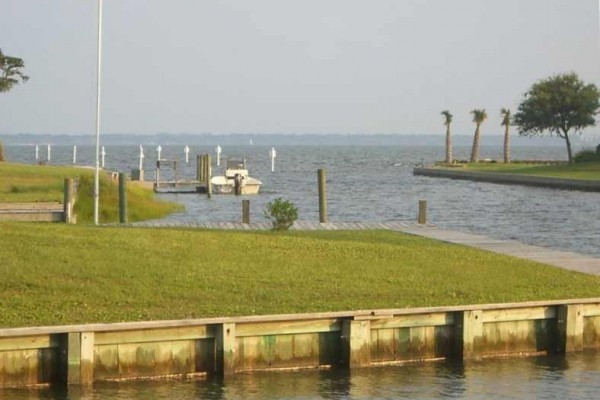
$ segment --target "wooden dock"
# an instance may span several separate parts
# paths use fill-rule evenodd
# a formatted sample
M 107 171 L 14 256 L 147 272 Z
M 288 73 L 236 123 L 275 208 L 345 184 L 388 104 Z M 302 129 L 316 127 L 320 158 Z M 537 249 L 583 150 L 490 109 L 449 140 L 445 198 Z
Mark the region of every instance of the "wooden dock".
M 0 221 L 48 222 L 60 222 L 64 221 L 64 208 L 63 204 L 56 202 L 32 202 L 30 203 L 0 203 Z
M 482 235 L 478 235 L 444 229 L 433 226 L 399 221 L 381 222 L 333 222 L 321 223 L 314 221 L 297 221 L 289 230 L 361 230 L 384 229 L 425 237 L 445 242 L 463 245 L 497 253 L 534 261 L 578 272 L 600 276 L 600 258 L 572 252 L 525 244 L 512 240 L 497 239 Z M 159 227 L 180 227 L 206 229 L 239 230 L 270 230 L 273 226 L 268 222 L 260 222 L 248 224 L 237 222 L 219 222 L 185 223 L 187 224 L 155 222 L 151 223 L 134 223 L 133 226 Z

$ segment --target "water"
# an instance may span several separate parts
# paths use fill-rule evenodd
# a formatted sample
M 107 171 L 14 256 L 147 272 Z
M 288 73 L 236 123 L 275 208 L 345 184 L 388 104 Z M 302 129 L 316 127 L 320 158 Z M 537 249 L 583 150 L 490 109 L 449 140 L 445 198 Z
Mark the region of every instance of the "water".
M 501 239 L 513 239 L 526 243 L 600 256 L 600 193 L 593 193 L 412 176 L 412 168 L 415 164 L 430 163 L 444 158 L 442 147 L 312 146 L 281 146 L 277 148 L 275 172 L 270 171 L 269 147 L 263 146 L 223 147 L 221 167 L 214 167 L 213 175 L 222 174 L 224 161 L 228 157 L 245 156 L 251 175 L 263 181 L 260 195 L 244 197 L 251 200 L 251 217 L 253 221 L 263 220 L 262 211 L 267 203 L 278 196 L 287 199 L 299 207 L 299 220 L 318 220 L 317 168 L 326 168 L 327 174 L 329 220 L 334 221 L 415 221 L 419 199 L 427 199 L 429 221 L 439 227 L 486 235 Z M 241 221 L 241 198 L 233 196 L 214 196 L 209 200 L 205 196 L 186 194 L 162 194 L 163 198 L 185 204 L 185 212 L 170 215 L 163 221 L 179 223 Z M 106 168 L 126 172 L 138 167 L 139 146 L 106 146 Z M 211 152 L 215 161 L 214 147 L 190 146 L 190 164 L 185 165 L 183 146 L 163 146 L 162 158 L 178 159 L 182 176 L 195 177 L 195 154 Z M 564 159 L 565 150 L 561 147 L 513 147 L 513 159 Z M 30 163 L 35 163 L 33 146 L 7 146 L 6 151 L 9 160 Z M 73 147 L 56 146 L 52 148 L 52 164 L 71 164 Z M 145 146 L 144 166 L 147 181 L 154 177 L 155 147 Z M 78 146 L 78 165 L 94 165 L 93 147 Z M 500 147 L 482 147 L 481 158 L 501 158 Z M 468 158 L 470 149 L 466 147 L 456 147 L 455 158 Z M 45 160 L 47 148 L 40 146 L 40 158 Z M 162 176 L 167 177 L 169 171 L 161 171 Z
M 74 388 L 69 394 L 62 388 L 0 390 L 0 398 L 20 400 L 47 399 L 89 400 L 108 399 L 203 399 L 212 400 L 265 399 L 326 400 L 361 399 L 483 399 L 597 399 L 600 388 L 600 357 L 596 354 L 581 354 L 528 358 L 499 359 L 465 363 L 453 362 L 422 363 L 342 371 L 338 370 L 320 371 L 272 372 L 237 375 L 225 381 L 214 378 L 202 380 L 170 380 L 100 383 L 85 391 Z

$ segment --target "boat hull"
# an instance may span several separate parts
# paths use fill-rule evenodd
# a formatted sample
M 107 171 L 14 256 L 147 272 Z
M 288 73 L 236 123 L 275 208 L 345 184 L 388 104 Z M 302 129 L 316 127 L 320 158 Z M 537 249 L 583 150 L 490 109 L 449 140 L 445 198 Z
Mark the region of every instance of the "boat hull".
M 216 194 L 235 194 L 235 185 L 233 180 L 227 179 L 223 176 L 219 176 L 211 178 L 212 192 Z M 243 182 L 241 186 L 241 195 L 247 195 L 258 194 L 262 182 L 256 179 L 248 177 Z

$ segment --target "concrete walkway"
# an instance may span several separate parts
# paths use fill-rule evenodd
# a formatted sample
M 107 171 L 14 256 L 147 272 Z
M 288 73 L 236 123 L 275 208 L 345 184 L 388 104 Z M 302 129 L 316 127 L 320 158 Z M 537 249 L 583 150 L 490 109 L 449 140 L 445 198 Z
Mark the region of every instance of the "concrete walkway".
M 569 270 L 600 276 L 600 258 L 571 252 L 530 245 L 511 240 L 494 239 L 486 236 L 442 229 L 429 225 L 420 225 L 413 223 L 396 221 L 390 222 L 334 222 L 324 223 L 304 221 L 297 221 L 290 230 L 353 230 L 386 229 L 452 243 L 464 245 L 501 254 L 517 257 L 555 266 Z M 271 230 L 271 224 L 267 222 L 262 222 L 246 224 L 232 222 L 222 223 L 213 222 L 184 224 L 174 223 L 146 223 L 133 223 L 131 226 L 200 228 L 209 229 L 244 230 Z

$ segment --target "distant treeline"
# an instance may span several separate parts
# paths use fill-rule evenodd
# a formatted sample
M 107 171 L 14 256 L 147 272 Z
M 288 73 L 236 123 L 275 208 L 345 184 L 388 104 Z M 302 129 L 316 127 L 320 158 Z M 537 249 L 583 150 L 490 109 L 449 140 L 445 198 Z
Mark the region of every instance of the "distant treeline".
M 241 145 L 274 146 L 297 145 L 327 145 L 338 146 L 342 145 L 367 146 L 444 146 L 444 135 L 422 134 L 257 134 L 253 133 L 235 134 L 216 134 L 204 133 L 198 134 L 158 133 L 145 135 L 133 134 L 107 134 L 101 135 L 101 144 L 106 145 Z M 0 135 L 0 140 L 6 145 L 30 145 L 41 144 L 64 145 L 95 145 L 95 135 L 64 135 L 20 133 L 11 135 Z M 511 139 L 513 146 L 564 146 L 563 141 L 548 137 L 537 137 L 533 138 L 521 137 L 515 135 Z M 481 137 L 482 145 L 501 146 L 503 138 L 499 135 L 489 135 Z M 452 138 L 456 146 L 470 146 L 472 141 L 472 135 L 457 135 Z

